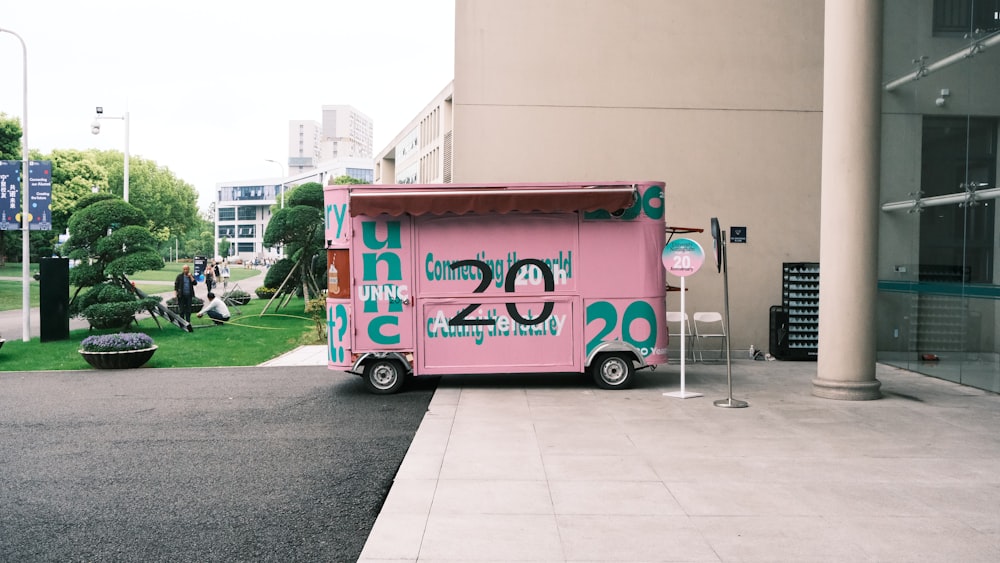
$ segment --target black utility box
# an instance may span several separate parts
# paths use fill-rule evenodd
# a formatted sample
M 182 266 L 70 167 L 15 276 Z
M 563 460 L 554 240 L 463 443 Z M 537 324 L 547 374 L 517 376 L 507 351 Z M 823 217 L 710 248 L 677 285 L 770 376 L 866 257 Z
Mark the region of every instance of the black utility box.
M 39 266 L 40 342 L 64 340 L 69 339 L 69 260 L 65 258 L 42 258 Z
M 776 339 L 777 353 L 771 352 L 776 358 L 790 360 L 816 360 L 818 355 L 819 280 L 819 262 L 787 262 L 783 264 L 782 281 L 782 307 L 784 314 L 784 322 L 778 324 L 786 326 L 784 337 Z

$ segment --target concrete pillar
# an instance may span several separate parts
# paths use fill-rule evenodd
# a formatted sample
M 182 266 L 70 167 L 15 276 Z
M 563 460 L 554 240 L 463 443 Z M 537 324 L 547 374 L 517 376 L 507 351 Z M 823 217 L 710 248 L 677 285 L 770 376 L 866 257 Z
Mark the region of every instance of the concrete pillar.
M 825 2 L 823 118 L 821 184 L 820 270 L 818 373 L 813 382 L 813 394 L 820 397 L 845 400 L 868 400 L 881 398 L 880 383 L 875 377 L 876 334 L 874 321 L 877 293 L 877 246 L 880 149 L 882 0 L 837 0 Z

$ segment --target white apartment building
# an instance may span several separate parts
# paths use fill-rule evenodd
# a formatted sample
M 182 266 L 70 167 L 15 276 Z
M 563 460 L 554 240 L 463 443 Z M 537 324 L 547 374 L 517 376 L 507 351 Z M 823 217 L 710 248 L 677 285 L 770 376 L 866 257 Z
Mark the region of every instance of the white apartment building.
M 322 110 L 322 121 L 306 120 L 294 120 L 289 122 L 288 161 L 288 170 L 290 174 L 309 171 L 320 163 L 345 158 L 365 158 L 370 159 L 373 153 L 373 123 L 371 118 L 349 105 L 323 105 Z
M 217 256 L 243 260 L 280 258 L 282 248 L 264 247 L 263 237 L 272 213 L 272 208 L 279 209 L 284 205 L 284 192 L 293 187 L 310 181 L 326 185 L 336 177 L 347 176 L 369 183 L 373 182 L 373 170 L 370 158 L 343 158 L 319 163 L 307 171 L 293 173 L 285 178 L 270 178 L 216 183 L 215 242 Z
M 375 183 L 386 184 L 414 184 L 451 183 L 452 179 L 451 167 L 452 163 L 452 110 L 453 84 L 449 83 L 375 158 Z

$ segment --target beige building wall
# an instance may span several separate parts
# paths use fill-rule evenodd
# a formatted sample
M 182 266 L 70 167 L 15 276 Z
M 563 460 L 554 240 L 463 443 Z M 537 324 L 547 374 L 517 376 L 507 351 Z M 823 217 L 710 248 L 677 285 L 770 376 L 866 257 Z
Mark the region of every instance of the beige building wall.
M 769 306 L 781 304 L 781 263 L 819 260 L 819 210 L 822 106 L 823 7 L 822 0 L 782 0 L 768 2 L 656 0 L 506 0 L 456 0 L 453 182 L 651 180 L 666 181 L 666 225 L 703 228 L 705 233 L 689 235 L 711 253 L 710 218 L 716 216 L 727 233 L 733 225 L 747 227 L 747 244 L 728 244 L 732 350 L 768 347 Z M 709 264 L 687 280 L 687 312 L 723 310 L 723 277 Z M 677 293 L 668 293 L 668 309 L 679 310 Z
M 453 111 L 452 106 L 453 84 L 448 84 L 420 113 L 385 147 L 374 158 L 374 184 L 417 184 L 450 183 L 452 171 L 452 129 Z

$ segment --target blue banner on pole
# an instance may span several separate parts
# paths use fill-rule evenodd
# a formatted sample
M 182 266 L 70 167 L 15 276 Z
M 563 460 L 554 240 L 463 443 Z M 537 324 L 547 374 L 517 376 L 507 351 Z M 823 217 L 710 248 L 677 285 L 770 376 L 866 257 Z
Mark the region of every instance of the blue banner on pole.
M 52 196 L 52 182 L 51 178 L 52 170 L 51 161 L 29 161 L 29 215 L 30 221 L 29 230 L 52 230 L 51 200 Z
M 20 187 L 21 161 L 0 160 L 0 230 L 20 230 L 21 226 L 19 222 L 20 198 Z
M 51 204 L 52 188 L 51 174 L 52 168 L 51 161 L 29 161 L 29 195 L 28 210 L 29 230 L 52 230 Z M 0 230 L 21 230 L 23 226 L 21 214 L 21 182 L 22 161 L 12 160 L 0 160 Z

